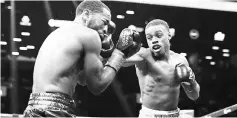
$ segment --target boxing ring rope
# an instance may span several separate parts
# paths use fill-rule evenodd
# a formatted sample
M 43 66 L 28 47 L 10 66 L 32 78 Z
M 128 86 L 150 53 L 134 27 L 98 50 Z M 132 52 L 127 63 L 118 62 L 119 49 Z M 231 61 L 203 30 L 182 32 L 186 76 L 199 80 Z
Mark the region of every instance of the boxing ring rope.
M 202 9 L 211 10 L 224 11 L 233 12 L 237 12 L 237 3 L 225 1 L 219 0 L 186 0 L 114 0 L 112 1 L 126 2 L 142 4 L 150 4 L 155 5 L 172 6 L 176 7 L 191 8 Z
M 200 118 L 211 117 L 216 117 L 231 113 L 232 112 L 236 110 L 237 110 L 237 104 L 234 104 L 234 105 L 227 107 L 217 111 L 211 113 L 203 116 Z
M 237 104 L 234 104 L 234 105 L 227 107 L 211 113 L 200 117 L 200 118 L 204 118 L 217 117 L 228 114 L 236 110 L 237 110 Z M 3 118 L 7 118 L 16 117 L 23 118 L 23 115 L 21 114 L 14 114 L 0 113 L 0 117 Z M 92 118 L 90 117 L 76 117 L 79 118 Z M 185 111 L 184 109 L 183 111 Z M 182 110 L 181 111 L 182 113 Z

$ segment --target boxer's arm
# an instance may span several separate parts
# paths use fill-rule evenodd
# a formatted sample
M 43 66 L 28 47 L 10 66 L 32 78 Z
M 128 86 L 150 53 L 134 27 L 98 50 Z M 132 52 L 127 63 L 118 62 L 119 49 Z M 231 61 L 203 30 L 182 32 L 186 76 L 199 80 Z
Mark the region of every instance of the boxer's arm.
M 189 80 L 190 78 L 190 82 L 182 82 L 181 84 L 186 94 L 190 99 L 194 100 L 198 99 L 200 90 L 200 87 L 198 83 L 196 82 L 194 73 L 193 72 L 191 68 L 189 67 L 190 75 Z M 187 59 L 183 56 L 181 56 L 181 59 L 185 65 L 189 66 L 189 63 L 188 63 Z
M 99 94 L 105 90 L 109 85 L 111 83 L 115 76 L 116 72 L 113 68 L 106 66 L 104 67 L 101 60 L 100 56 L 101 44 L 98 34 L 94 34 L 94 36 L 91 32 L 90 35 L 85 37 L 84 38 L 83 47 L 85 51 L 84 65 L 84 69 L 87 79 L 86 77 L 87 86 L 90 91 L 95 94 Z
M 85 56 L 85 61 L 84 68 L 87 76 L 86 80 L 87 82 L 87 86 L 89 90 L 95 94 L 100 94 L 102 92 L 107 88 L 114 78 L 116 73 L 116 71 L 114 71 L 114 69 L 108 66 L 103 67 L 103 65 L 101 61 L 98 57 L 98 55 L 91 53 L 87 53 Z
M 141 47 L 141 48 L 137 53 L 130 57 L 126 59 L 122 66 L 123 67 L 133 66 L 134 65 L 138 63 L 139 62 L 143 61 L 143 59 L 140 55 L 145 51 L 145 48 Z

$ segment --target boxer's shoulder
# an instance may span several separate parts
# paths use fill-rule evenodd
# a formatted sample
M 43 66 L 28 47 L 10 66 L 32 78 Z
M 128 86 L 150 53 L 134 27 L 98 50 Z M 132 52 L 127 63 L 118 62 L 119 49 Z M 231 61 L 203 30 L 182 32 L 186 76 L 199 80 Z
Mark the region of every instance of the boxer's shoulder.
M 151 52 L 149 48 L 147 48 L 141 47 L 138 53 L 137 53 L 140 57 L 144 58 L 148 56 L 150 53 L 151 55 Z
M 173 52 L 175 51 L 170 51 L 170 55 L 172 55 L 173 59 L 177 60 L 177 64 L 178 63 L 188 64 L 187 60 L 185 56 L 179 53 Z
M 90 50 L 98 50 L 98 53 L 100 49 L 101 51 L 101 40 L 98 33 L 94 30 L 93 29 L 85 28 L 85 29 L 81 31 L 83 32 L 78 32 L 78 34 L 77 38 L 81 40 L 78 40 L 82 43 L 83 47 L 87 50 L 89 49 Z

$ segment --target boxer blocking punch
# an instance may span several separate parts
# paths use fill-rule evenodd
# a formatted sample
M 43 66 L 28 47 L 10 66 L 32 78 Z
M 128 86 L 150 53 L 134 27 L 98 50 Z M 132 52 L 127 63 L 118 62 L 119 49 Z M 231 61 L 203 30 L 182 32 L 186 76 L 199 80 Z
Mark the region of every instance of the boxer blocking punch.
M 190 99 L 195 100 L 199 97 L 200 86 L 195 80 L 195 76 L 192 70 L 189 66 L 187 59 L 183 56 L 170 50 L 170 42 L 171 36 L 169 32 L 169 28 L 168 24 L 164 21 L 159 19 L 151 20 L 147 25 L 145 29 L 146 38 L 149 48 L 141 48 L 140 51 L 135 54 L 126 60 L 123 65 L 125 67 L 135 65 L 135 66 L 140 88 L 142 105 L 139 116 L 140 118 L 149 117 L 153 118 L 166 117 L 183 117 L 179 114 L 178 101 L 179 101 L 180 87 L 181 86 L 183 87 L 185 92 Z
M 118 42 L 114 48 L 110 38 L 111 34 L 115 28 L 115 24 L 111 20 L 111 16 L 110 9 L 105 4 L 98 0 L 85 0 L 79 4 L 76 10 L 76 16 L 74 21 L 66 26 L 61 27 L 52 32 L 46 39 L 42 45 L 38 53 L 34 68 L 32 92 L 29 99 L 28 105 L 24 112 L 24 117 L 75 117 L 74 113 L 75 105 L 72 96 L 75 90 L 75 86 L 79 83 L 81 85 L 86 85 L 91 92 L 95 94 L 99 94 L 107 88 L 112 81 L 126 58 L 130 57 L 140 49 L 140 41 L 139 34 L 136 32 L 128 29 L 124 29 L 119 36 Z M 102 53 L 113 53 L 107 55 L 108 60 L 105 64 L 105 67 L 102 63 L 101 58 Z M 109 48 L 102 49 L 104 46 Z

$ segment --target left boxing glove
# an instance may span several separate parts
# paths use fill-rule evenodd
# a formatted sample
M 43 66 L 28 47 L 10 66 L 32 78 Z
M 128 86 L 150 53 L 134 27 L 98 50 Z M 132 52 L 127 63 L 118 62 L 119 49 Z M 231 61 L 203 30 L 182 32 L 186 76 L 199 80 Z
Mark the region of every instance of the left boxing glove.
M 120 34 L 119 39 L 116 45 L 116 47 L 113 52 L 111 56 L 105 65 L 106 66 L 108 66 L 112 68 L 117 72 L 120 69 L 126 58 L 128 58 L 133 55 L 137 52 L 138 52 L 141 47 L 141 41 L 139 33 L 133 30 L 126 28 L 125 29 L 124 28 Z
M 180 80 L 178 81 L 185 82 L 189 82 L 193 79 L 195 78 L 191 76 L 194 76 L 194 74 L 191 69 L 191 68 L 184 64 L 178 64 L 177 66 L 176 64 L 175 71 L 176 77 Z
M 109 21 L 108 26 L 108 34 L 113 34 L 114 33 L 116 29 L 116 25 L 113 21 Z
M 100 54 L 103 58 L 107 58 L 110 57 L 114 49 L 114 44 L 111 38 L 112 38 L 112 37 L 111 33 L 109 36 L 105 37 L 103 41 L 102 40 L 102 45 L 101 54 Z
M 117 49 L 124 53 L 125 58 L 129 58 L 130 57 L 139 51 L 141 47 L 141 38 L 138 32 L 134 30 L 126 28 L 125 29 L 124 28 L 120 34 L 119 39 L 116 46 L 116 50 Z
M 115 31 L 116 30 L 116 26 L 114 22 L 113 21 L 109 21 L 108 25 L 108 29 L 107 34 L 104 38 L 100 39 L 102 40 L 102 45 L 101 54 L 100 54 L 103 58 L 107 58 L 110 57 L 114 49 L 114 44 L 112 39 L 112 35 Z

